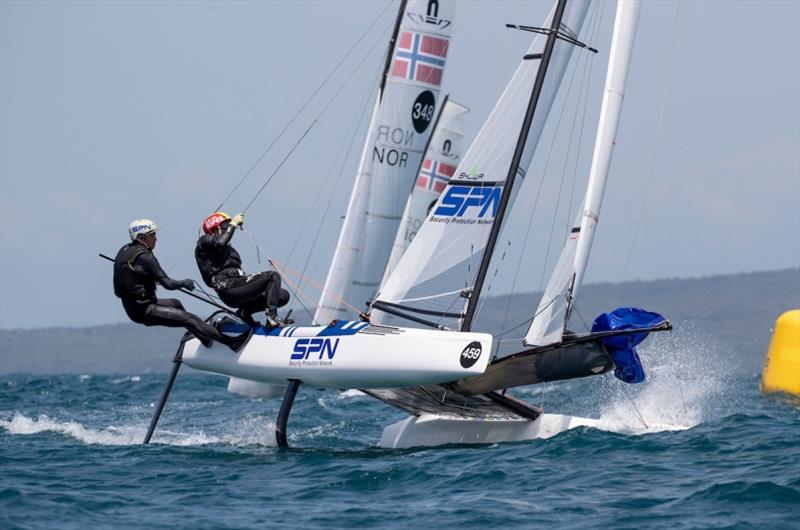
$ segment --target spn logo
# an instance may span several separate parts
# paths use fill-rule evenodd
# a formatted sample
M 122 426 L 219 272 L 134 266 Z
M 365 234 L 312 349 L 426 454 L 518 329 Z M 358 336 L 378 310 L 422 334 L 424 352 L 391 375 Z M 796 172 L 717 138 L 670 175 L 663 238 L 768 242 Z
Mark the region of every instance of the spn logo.
M 490 217 L 495 218 L 499 205 L 503 186 L 488 187 L 460 186 L 455 185 L 448 188 L 445 194 L 441 199 L 441 204 L 434 210 L 434 215 L 449 217 L 463 217 L 470 208 L 478 209 L 476 218 L 482 218 L 490 211 Z
M 480 342 L 474 341 L 467 345 L 461 353 L 460 359 L 460 363 L 463 368 L 469 368 L 473 366 L 481 356 L 482 350 L 482 346 Z
M 295 343 L 291 357 L 292 360 L 307 360 L 313 354 L 318 354 L 317 360 L 322 360 L 327 354 L 327 359 L 333 359 L 335 355 L 339 342 L 338 338 L 333 341 L 329 338 L 299 338 Z

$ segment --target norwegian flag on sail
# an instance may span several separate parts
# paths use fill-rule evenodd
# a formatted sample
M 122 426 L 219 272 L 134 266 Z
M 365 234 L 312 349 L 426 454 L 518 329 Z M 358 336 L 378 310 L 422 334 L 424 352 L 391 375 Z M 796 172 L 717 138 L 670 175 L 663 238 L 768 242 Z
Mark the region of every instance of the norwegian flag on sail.
M 445 38 L 440 38 L 404 30 L 398 38 L 392 75 L 396 77 L 413 80 L 437 86 L 441 84 L 443 72 L 449 44 L 449 40 Z
M 444 190 L 448 182 L 455 172 L 456 167 L 426 158 L 423 163 L 417 180 L 416 185 L 440 193 Z

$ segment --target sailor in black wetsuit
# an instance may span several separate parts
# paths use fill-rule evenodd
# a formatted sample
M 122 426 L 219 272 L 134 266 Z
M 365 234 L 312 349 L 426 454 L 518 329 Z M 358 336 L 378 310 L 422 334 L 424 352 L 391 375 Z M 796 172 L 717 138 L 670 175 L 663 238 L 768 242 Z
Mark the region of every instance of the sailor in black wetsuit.
M 190 331 L 208 347 L 214 339 L 237 351 L 246 339 L 246 335 L 238 337 L 230 337 L 223 334 L 197 316 L 186 311 L 178 299 L 157 299 L 156 294 L 156 282 L 171 291 L 182 288 L 193 290 L 193 281 L 189 279 L 175 280 L 171 278 L 164 272 L 152 251 L 156 244 L 157 225 L 149 219 L 139 219 L 132 222 L 129 228 L 131 242 L 120 249 L 115 259 L 113 283 L 115 295 L 120 298 L 127 315 L 134 322 L 150 326 L 184 327 Z
M 277 272 L 268 271 L 247 275 L 241 268 L 241 259 L 238 253 L 230 244 L 235 229 L 243 224 L 243 214 L 237 214 L 233 219 L 225 212 L 216 212 L 205 219 L 202 226 L 204 233 L 198 240 L 195 251 L 196 262 L 205 283 L 216 291 L 223 302 L 229 306 L 237 308 L 237 314 L 250 325 L 256 324 L 251 315 L 259 311 L 267 311 L 267 327 L 278 326 L 277 308 L 286 305 L 290 298 L 288 291 L 281 288 L 281 278 Z M 285 319 L 284 324 L 293 323 Z

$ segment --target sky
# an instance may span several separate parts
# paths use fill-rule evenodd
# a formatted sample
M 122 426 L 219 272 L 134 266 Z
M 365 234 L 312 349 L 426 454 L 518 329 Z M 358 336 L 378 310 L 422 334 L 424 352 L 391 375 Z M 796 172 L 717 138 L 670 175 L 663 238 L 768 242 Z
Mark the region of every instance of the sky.
M 245 226 L 266 254 L 323 282 L 341 224 L 397 3 L 393 2 L 263 1 L 97 2 L 0 0 L 0 329 L 89 325 L 125 321 L 124 311 L 112 293 L 110 264 L 98 258 L 98 253 L 113 255 L 127 239 L 127 225 L 135 218 L 150 217 L 162 227 L 155 253 L 172 277 L 200 279 L 191 255 L 200 223 L 232 190 L 276 138 L 275 145 L 223 207 L 232 214 L 248 206 Z M 701 276 L 800 267 L 800 1 L 673 1 L 644 2 L 608 186 L 586 282 Z M 542 180 L 541 200 L 536 201 L 537 185 L 522 187 L 501 239 L 510 249 L 491 292 L 539 290 L 557 258 L 565 229 L 583 192 L 596 125 L 613 19 L 613 2 L 599 2 L 595 32 L 582 34 L 600 53 L 577 52 L 573 86 L 560 92 L 525 184 Z M 478 131 L 529 44 L 532 35 L 504 28 L 505 23 L 541 25 L 552 3 L 537 1 L 459 2 L 442 92 L 471 108 L 468 138 Z M 266 268 L 265 257 L 242 232 L 235 241 L 249 271 Z M 332 70 L 334 74 L 281 137 L 280 133 Z M 310 130 L 260 194 L 256 194 L 313 122 Z M 338 69 L 333 69 L 373 21 L 377 21 Z M 207 308 L 183 297 L 189 308 L 205 316 Z M 580 149 L 565 140 L 576 130 Z M 571 105 L 586 93 L 586 106 Z

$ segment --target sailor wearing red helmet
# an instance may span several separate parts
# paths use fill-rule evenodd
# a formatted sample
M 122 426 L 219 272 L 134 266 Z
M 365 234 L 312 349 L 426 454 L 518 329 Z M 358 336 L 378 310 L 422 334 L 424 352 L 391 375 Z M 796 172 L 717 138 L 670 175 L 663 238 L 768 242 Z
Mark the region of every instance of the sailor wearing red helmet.
M 261 311 L 267 311 L 267 327 L 278 326 L 277 308 L 287 304 L 290 297 L 288 291 L 281 288 L 281 279 L 278 273 L 271 271 L 266 271 L 248 275 L 243 270 L 240 256 L 230 243 L 236 228 L 242 227 L 244 217 L 241 212 L 232 218 L 225 212 L 214 212 L 203 221 L 202 227 L 204 234 L 198 239 L 195 251 L 196 262 L 206 285 L 214 289 L 225 304 L 237 308 L 237 314 L 250 325 L 256 324 L 251 314 Z

